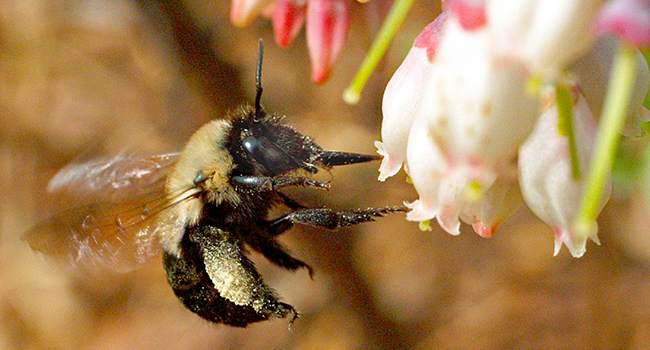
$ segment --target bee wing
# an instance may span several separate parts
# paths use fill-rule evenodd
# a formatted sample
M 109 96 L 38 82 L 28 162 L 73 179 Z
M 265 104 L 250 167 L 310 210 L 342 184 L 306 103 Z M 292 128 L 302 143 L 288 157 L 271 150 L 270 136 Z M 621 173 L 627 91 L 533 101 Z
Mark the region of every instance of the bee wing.
M 50 183 L 49 189 L 60 194 L 69 195 L 78 206 L 60 213 L 40 223 L 27 232 L 23 237 L 33 249 L 78 267 L 107 268 L 121 272 L 134 269 L 160 251 L 159 230 L 179 227 L 169 224 L 177 219 L 167 210 L 177 203 L 191 197 L 186 191 L 175 197 L 165 195 L 165 179 L 177 158 L 177 154 L 140 158 L 133 156 L 122 156 L 80 164 L 74 164 L 65 168 L 56 175 Z
M 131 154 L 124 154 L 109 158 L 102 158 L 79 164 L 70 164 L 58 172 L 51 180 L 48 186 L 48 191 L 54 193 L 64 193 L 80 198 L 90 198 L 95 201 L 118 201 L 124 199 L 129 199 L 161 190 L 164 186 L 165 179 L 178 159 L 180 153 L 168 153 L 168 154 L 148 156 L 144 157 Z

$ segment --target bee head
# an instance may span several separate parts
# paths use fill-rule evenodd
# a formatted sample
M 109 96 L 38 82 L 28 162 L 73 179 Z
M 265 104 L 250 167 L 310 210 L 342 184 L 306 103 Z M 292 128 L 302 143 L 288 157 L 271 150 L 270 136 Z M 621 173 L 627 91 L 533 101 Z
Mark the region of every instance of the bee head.
M 239 170 L 242 174 L 249 175 L 277 176 L 298 170 L 303 170 L 313 174 L 317 173 L 320 168 L 328 169 L 335 166 L 352 164 L 378 160 L 378 156 L 324 150 L 310 137 L 301 134 L 291 127 L 281 122 L 280 117 L 267 114 L 261 109 L 250 107 L 244 107 L 241 114 L 233 120 L 230 135 L 230 151 Z M 262 112 L 258 117 L 258 111 Z
M 230 151 L 240 174 L 249 175 L 278 176 L 292 171 L 303 170 L 313 174 L 318 173 L 318 166 L 328 168 L 334 166 L 365 162 L 380 159 L 376 156 L 330 151 L 326 151 L 314 142 L 310 137 L 302 135 L 289 126 L 281 122 L 280 117 L 267 114 L 261 106 L 261 98 L 262 92 L 261 75 L 263 55 L 263 47 L 261 39 L 259 45 L 256 79 L 256 91 L 255 106 L 244 107 L 239 115 L 233 119 L 232 126 L 229 137 Z

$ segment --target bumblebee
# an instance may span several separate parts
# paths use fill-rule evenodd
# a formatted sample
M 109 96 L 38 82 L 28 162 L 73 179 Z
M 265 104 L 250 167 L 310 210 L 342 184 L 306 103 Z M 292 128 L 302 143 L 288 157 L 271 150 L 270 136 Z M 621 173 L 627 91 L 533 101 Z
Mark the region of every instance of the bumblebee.
M 179 300 L 190 310 L 212 322 L 241 327 L 274 317 L 283 318 L 291 315 L 291 324 L 299 315 L 294 307 L 280 301 L 277 294 L 266 285 L 247 254 L 246 246 L 261 254 L 273 263 L 288 270 L 307 269 L 312 276 L 312 267 L 291 256 L 276 238 L 297 224 L 333 229 L 358 224 L 392 212 L 404 211 L 403 207 L 370 208 L 346 211 L 306 207 L 282 192 L 283 188 L 294 186 L 319 189 L 329 189 L 330 183 L 317 181 L 310 176 L 322 169 L 377 160 L 376 156 L 325 150 L 312 139 L 299 133 L 276 116 L 267 114 L 261 106 L 261 74 L 262 46 L 260 41 L 255 106 L 244 106 L 229 119 L 212 121 L 200 128 L 191 138 L 181 153 L 144 157 L 125 155 L 67 166 L 50 181 L 49 191 L 67 193 L 87 202 L 44 221 L 25 234 L 24 238 L 34 250 L 64 259 L 73 265 L 112 267 L 121 270 L 133 268 L 157 254 L 161 247 L 168 282 Z M 269 211 L 276 206 L 285 206 L 289 210 L 277 218 L 269 218 Z

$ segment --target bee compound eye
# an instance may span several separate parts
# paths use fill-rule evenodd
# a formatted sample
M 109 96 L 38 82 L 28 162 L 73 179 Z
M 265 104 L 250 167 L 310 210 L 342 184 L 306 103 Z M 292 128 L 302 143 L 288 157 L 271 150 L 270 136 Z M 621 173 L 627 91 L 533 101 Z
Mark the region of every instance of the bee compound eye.
M 245 149 L 252 154 L 256 151 L 259 145 L 259 144 L 258 140 L 254 137 L 253 136 L 249 136 L 244 139 L 242 143 Z

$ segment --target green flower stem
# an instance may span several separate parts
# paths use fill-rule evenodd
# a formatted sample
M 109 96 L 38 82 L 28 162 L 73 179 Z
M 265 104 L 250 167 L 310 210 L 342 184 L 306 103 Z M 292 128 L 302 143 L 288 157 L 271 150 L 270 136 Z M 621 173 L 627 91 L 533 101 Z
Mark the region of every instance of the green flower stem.
M 580 181 L 581 177 L 581 174 L 577 151 L 573 121 L 573 103 L 571 93 L 567 87 L 560 83 L 556 83 L 556 98 L 558 110 L 558 127 L 561 135 L 567 136 L 569 143 L 569 151 L 572 171 L 572 175 L 575 181 Z
M 369 53 L 367 55 L 354 79 L 348 88 L 344 91 L 343 96 L 344 101 L 349 104 L 355 104 L 359 101 L 362 90 L 392 41 L 397 31 L 405 19 L 414 1 L 415 0 L 396 0 L 393 5 L 377 36 L 374 41 Z
M 577 235 L 574 239 L 578 241 L 595 233 L 597 228 L 596 220 L 604 186 L 609 175 L 620 136 L 620 132 L 626 117 L 629 102 L 632 94 L 635 81 L 636 59 L 634 48 L 628 44 L 621 42 L 614 62 L 603 110 L 597 137 L 597 142 L 583 195 L 578 215 L 574 223 L 574 228 Z
M 641 51 L 644 57 L 649 68 L 650 70 L 650 47 L 647 47 L 642 50 Z M 646 108 L 650 109 L 650 86 L 644 100 L 643 104 Z

